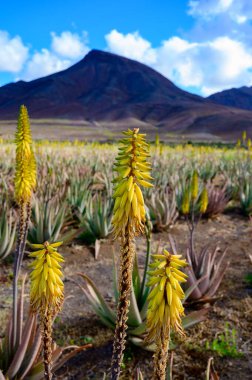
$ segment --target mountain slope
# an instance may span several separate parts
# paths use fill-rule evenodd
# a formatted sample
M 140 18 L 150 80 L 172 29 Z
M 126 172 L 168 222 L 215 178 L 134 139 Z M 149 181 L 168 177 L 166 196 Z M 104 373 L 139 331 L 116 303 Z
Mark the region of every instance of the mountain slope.
M 42 119 L 48 119 L 63 118 L 73 120 L 83 120 L 90 123 L 97 122 L 120 122 L 130 120 L 132 125 L 139 122 L 159 128 L 160 133 L 202 133 L 221 136 L 226 135 L 235 136 L 239 135 L 241 130 L 251 128 L 251 112 L 227 108 L 195 95 L 189 93 L 178 88 L 169 80 L 154 70 L 138 62 L 105 52 L 93 50 L 79 62 L 66 70 L 29 82 L 20 81 L 0 87 L 0 120 L 6 120 L 15 119 L 20 105 L 25 104 L 28 108 L 31 118 Z
M 108 53 L 92 50 L 83 60 L 66 70 L 40 79 L 29 82 L 22 81 L 4 86 L 0 90 L 0 107 L 1 117 L 11 117 L 17 110 L 20 103 L 25 103 L 32 117 L 61 117 L 93 119 L 116 118 L 139 115 L 140 119 L 156 111 L 151 108 L 157 105 L 160 113 L 163 106 L 173 107 L 190 101 L 200 103 L 205 102 L 202 98 L 192 95 L 181 90 L 160 74 L 148 67 L 137 62 Z
M 244 87 L 238 88 L 234 88 L 227 90 L 222 91 L 211 95 L 207 99 L 217 104 L 219 104 L 227 106 L 234 107 L 246 110 L 252 110 L 252 87 L 242 86 Z

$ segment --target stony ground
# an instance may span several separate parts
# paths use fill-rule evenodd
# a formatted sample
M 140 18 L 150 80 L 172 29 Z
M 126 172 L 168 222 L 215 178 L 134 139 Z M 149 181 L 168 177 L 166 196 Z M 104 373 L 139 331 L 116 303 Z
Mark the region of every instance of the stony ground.
M 217 242 L 221 249 L 229 248 L 226 258 L 230 263 L 218 292 L 216 302 L 211 306 L 206 320 L 187 331 L 186 338 L 179 342 L 173 352 L 173 380 L 205 379 L 205 373 L 209 357 L 214 357 L 214 366 L 221 379 L 251 379 L 252 363 L 252 291 L 245 282 L 245 277 L 252 269 L 248 254 L 252 254 L 252 227 L 247 219 L 235 214 L 225 214 L 213 220 L 200 222 L 196 234 L 196 245 L 199 249 L 208 242 L 212 248 Z M 65 366 L 58 371 L 55 378 L 60 380 L 71 379 L 80 380 L 103 379 L 103 373 L 109 370 L 112 349 L 113 331 L 103 326 L 92 310 L 78 284 L 82 282 L 77 272 L 89 274 L 108 302 L 112 301 L 112 280 L 113 250 L 117 256 L 119 249 L 118 245 L 109 240 L 102 243 L 98 259 L 94 260 L 94 249 L 75 243 L 71 246 L 60 249 L 66 258 L 65 269 L 65 292 L 67 297 L 62 311 L 55 321 L 55 338 L 59 345 L 75 344 L 82 345 L 89 342 L 93 347 L 80 353 L 69 361 Z M 143 350 L 129 343 L 126 349 L 122 379 L 134 379 L 137 367 L 141 368 L 145 379 L 152 379 L 152 353 Z M 219 334 L 223 332 L 228 321 L 230 329 L 234 328 L 237 333 L 237 351 L 242 354 L 239 358 L 221 357 L 216 353 L 206 348 L 207 342 L 211 343 Z M 0 334 L 3 335 L 5 321 L 11 305 L 11 278 L 12 264 L 10 262 L 1 264 L 0 275 L 1 288 L 0 293 Z M 188 237 L 186 223 L 180 220 L 170 232 L 176 241 L 178 251 L 185 252 Z M 152 245 L 154 250 L 157 244 L 168 247 L 168 232 L 153 234 Z M 143 267 L 146 245 L 144 238 L 140 238 L 137 242 L 140 267 Z M 27 268 L 27 258 L 24 262 L 24 272 Z

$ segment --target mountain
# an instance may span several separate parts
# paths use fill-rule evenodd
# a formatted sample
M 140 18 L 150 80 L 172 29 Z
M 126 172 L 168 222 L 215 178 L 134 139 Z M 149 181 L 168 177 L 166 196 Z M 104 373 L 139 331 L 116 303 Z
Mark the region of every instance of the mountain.
M 92 125 L 96 123 L 115 123 L 123 128 L 127 125 L 132 126 L 140 124 L 151 130 L 157 130 L 164 135 L 168 133 L 193 134 L 203 134 L 211 136 L 228 136 L 228 138 L 235 138 L 245 129 L 252 132 L 252 112 L 245 111 L 214 104 L 212 101 L 189 93 L 178 88 L 169 80 L 154 70 L 138 62 L 113 54 L 97 50 L 92 50 L 79 62 L 66 70 L 29 82 L 21 81 L 0 87 L 0 120 L 16 120 L 19 106 L 24 103 L 28 108 L 31 119 L 63 119 L 83 121 Z
M 242 86 L 244 87 L 238 88 L 234 88 L 227 90 L 222 91 L 211 95 L 207 99 L 217 104 L 219 104 L 227 106 L 234 107 L 246 110 L 252 110 L 252 87 Z

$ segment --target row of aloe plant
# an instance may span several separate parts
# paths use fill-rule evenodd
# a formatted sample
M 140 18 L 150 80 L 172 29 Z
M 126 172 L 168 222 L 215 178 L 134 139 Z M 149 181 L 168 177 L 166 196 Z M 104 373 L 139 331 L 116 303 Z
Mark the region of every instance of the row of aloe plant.
M 78 158 L 70 156 L 66 170 L 63 166 L 66 162 L 66 158 L 56 157 L 52 154 L 46 154 L 38 147 L 38 162 L 39 182 L 36 197 L 32 202 L 31 231 L 29 237 L 31 242 L 38 237 L 41 242 L 45 236 L 52 241 L 74 225 L 77 229 L 82 227 L 83 232 L 80 237 L 85 242 L 98 240 L 107 236 L 111 229 L 111 218 L 112 212 L 111 201 L 111 183 L 113 178 L 111 168 L 113 157 L 106 156 L 106 164 L 102 156 L 93 157 L 94 152 L 90 151 L 90 156 L 83 158 Z M 246 215 L 251 215 L 252 209 L 251 172 L 252 166 L 250 158 L 233 154 L 232 159 L 222 156 L 211 161 L 211 166 L 207 156 L 199 167 L 199 158 L 194 156 L 193 151 L 190 160 L 176 159 L 172 156 L 154 156 L 154 178 L 155 190 L 146 190 L 147 203 L 153 224 L 153 228 L 158 231 L 166 229 L 173 225 L 182 213 L 181 206 L 184 193 L 193 171 L 193 166 L 197 170 L 201 179 L 201 187 L 205 182 L 208 193 L 208 205 L 203 217 L 214 217 L 223 212 L 229 203 L 239 202 L 242 212 Z M 2 238 L 9 241 L 8 237 L 9 231 L 15 230 L 16 216 L 10 217 L 13 200 L 12 171 L 6 166 L 3 171 L 5 176 L 0 193 L 0 201 L 3 205 L 3 211 L 1 217 Z M 0 257 L 6 257 L 12 250 L 8 248 Z M 97 218 L 94 209 L 99 210 L 100 218 Z M 60 203 L 60 210 L 61 218 L 57 211 Z M 106 226 L 99 222 L 106 221 Z M 183 153 L 177 152 L 178 157 Z M 172 163 L 167 164 L 168 158 Z M 7 161 L 8 166 L 12 163 Z M 46 206 L 49 201 L 50 207 Z

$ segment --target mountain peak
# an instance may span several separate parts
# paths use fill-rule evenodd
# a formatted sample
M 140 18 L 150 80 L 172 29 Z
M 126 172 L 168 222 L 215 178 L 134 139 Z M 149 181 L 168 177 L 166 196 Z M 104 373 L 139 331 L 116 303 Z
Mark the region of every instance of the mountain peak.
M 251 125 L 251 113 L 238 110 L 229 109 L 182 90 L 161 74 L 149 67 L 136 61 L 108 52 L 94 49 L 90 51 L 82 60 L 69 68 L 60 72 L 28 82 L 19 82 L 0 87 L 0 120 L 12 120 L 16 118 L 20 104 L 26 104 L 31 118 L 46 119 L 66 118 L 70 120 L 84 120 L 91 123 L 96 122 L 114 122 L 121 125 L 128 125 L 128 119 L 136 126 L 145 125 L 156 130 L 158 126 L 160 132 L 179 132 L 184 133 L 187 129 L 191 131 L 220 134 L 222 129 L 226 131 L 235 131 L 242 125 L 243 130 Z
M 96 63 L 103 62 L 111 63 L 115 62 L 125 64 L 129 64 L 140 67 L 145 67 L 149 70 L 153 70 L 152 69 L 144 64 L 129 58 L 124 57 L 114 53 L 109 52 L 96 49 L 93 49 L 88 52 L 86 56 L 84 57 L 83 62 L 87 63 L 92 62 L 98 62 Z
M 85 57 L 86 59 L 95 58 L 101 58 L 107 56 L 114 56 L 115 54 L 108 52 L 97 49 L 93 49 L 91 50 L 87 53 Z

